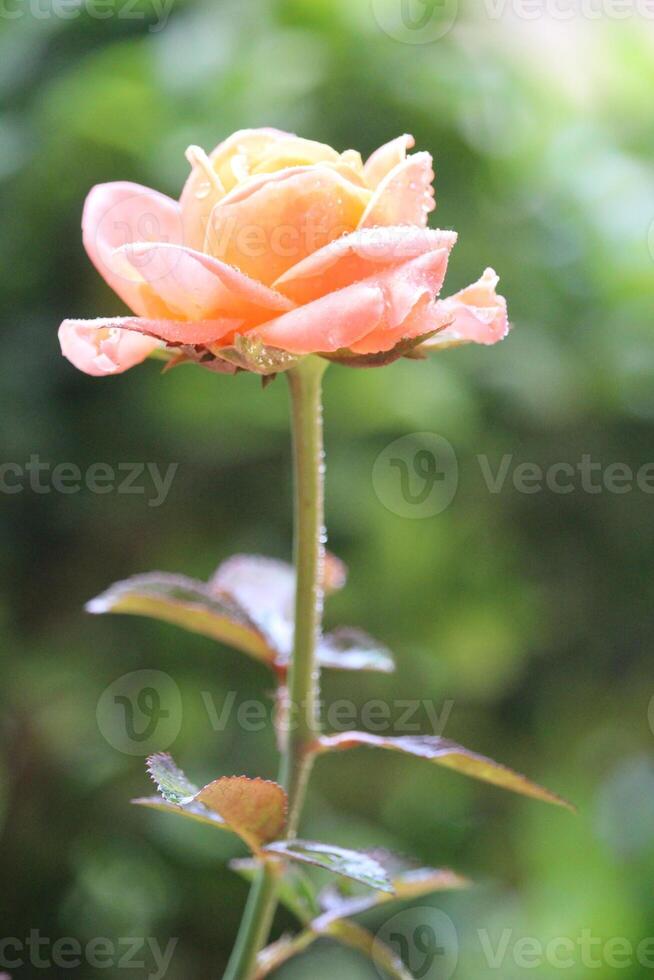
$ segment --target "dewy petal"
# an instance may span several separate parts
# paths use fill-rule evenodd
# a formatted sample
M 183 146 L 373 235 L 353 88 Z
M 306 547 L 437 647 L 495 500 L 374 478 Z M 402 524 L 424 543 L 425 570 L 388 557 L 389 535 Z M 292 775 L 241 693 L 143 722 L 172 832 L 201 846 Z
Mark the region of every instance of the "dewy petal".
M 273 143 L 262 153 L 261 158 L 250 167 L 250 174 L 271 173 L 282 169 L 328 162 L 339 162 L 340 154 L 329 145 L 298 137 L 277 141 Z
M 252 178 L 227 195 L 213 210 L 204 250 L 266 284 L 272 283 L 289 268 L 342 234 L 353 231 L 357 226 L 370 197 L 370 192 L 348 180 L 332 166 L 320 165 L 294 168 Z
M 265 344 L 295 354 L 306 354 L 316 352 L 332 352 L 350 345 L 373 330 L 384 318 L 384 293 L 377 285 L 365 283 L 357 283 L 283 315 L 255 329 L 252 333 Z
M 274 290 L 252 279 L 233 267 L 212 257 L 182 246 L 139 243 L 133 246 L 127 246 L 114 252 L 112 261 L 117 270 L 127 266 L 143 278 L 165 307 L 178 315 L 181 319 L 200 320 L 234 317 L 253 325 L 263 322 L 276 313 L 285 312 L 293 308 L 293 302 Z
M 434 176 L 432 156 L 425 151 L 409 156 L 386 175 L 377 188 L 361 219 L 360 228 L 378 226 L 408 224 L 425 227 L 427 223 L 429 213 L 435 209 L 433 185 Z
M 103 376 L 121 373 L 145 360 L 161 344 L 157 340 L 122 329 L 122 325 L 128 318 L 84 320 L 64 320 L 59 329 L 59 337 L 62 353 L 75 367 L 87 374 L 94 376 Z
M 487 345 L 495 344 L 506 336 L 509 329 L 506 299 L 495 291 L 500 279 L 492 268 L 488 268 L 479 280 L 458 293 L 435 304 L 435 317 L 442 322 L 453 321 L 447 327 L 422 345 L 425 350 L 442 348 L 472 342 Z
M 273 284 L 274 288 L 299 304 L 307 303 L 329 292 L 337 290 L 392 266 L 399 265 L 422 254 L 444 248 L 450 252 L 457 240 L 456 232 L 418 228 L 414 226 L 399 226 L 367 228 L 342 236 L 306 258 L 288 270 Z
M 397 166 L 405 161 L 408 149 L 414 148 L 415 138 L 409 134 L 404 134 L 378 148 L 373 152 L 364 165 L 364 176 L 369 187 L 375 189 L 388 174 Z
M 191 248 L 202 250 L 212 209 L 219 200 L 242 180 L 247 178 L 263 157 L 281 143 L 298 139 L 294 135 L 271 128 L 239 130 L 216 146 L 208 156 L 199 147 L 189 147 L 187 153 L 192 169 L 181 194 L 180 203 L 184 226 L 184 243 Z
M 125 348 L 138 352 L 138 345 L 131 341 L 139 338 L 145 342 L 141 345 L 143 351 L 148 344 L 147 354 L 132 363 L 138 363 L 163 343 L 175 347 L 186 346 L 205 346 L 222 341 L 243 327 L 243 321 L 231 318 L 196 321 L 173 320 L 133 317 L 116 317 L 90 320 L 65 320 L 60 329 L 60 339 L 64 339 L 67 345 L 63 352 L 70 360 L 69 351 L 75 353 L 71 345 L 76 337 L 97 346 L 111 336 L 119 339 L 132 338 Z M 133 364 L 126 364 L 123 370 Z M 79 359 L 83 354 L 80 349 Z M 105 348 L 101 353 L 108 353 Z
M 168 197 L 146 187 L 128 181 L 97 185 L 90 191 L 85 203 L 82 221 L 83 241 L 88 254 L 97 269 L 110 286 L 137 315 L 148 315 L 154 312 L 150 292 L 139 277 L 124 276 L 116 272 L 111 263 L 111 256 L 117 247 L 136 242 L 157 242 L 182 243 L 182 223 L 179 205 Z
M 377 282 L 384 294 L 385 302 L 384 317 L 374 329 L 351 345 L 351 350 L 358 354 L 371 354 L 390 350 L 401 340 L 415 337 L 428 332 L 436 327 L 425 323 L 425 313 L 433 304 L 434 297 L 439 294 L 447 269 L 449 254 L 447 247 L 420 256 L 390 270 L 377 277 L 373 277 L 365 282 Z
M 183 240 L 186 245 L 195 249 L 202 249 L 211 212 L 216 203 L 225 195 L 226 191 L 210 159 L 200 147 L 190 146 L 185 153 L 192 169 L 180 197 L 180 205 L 183 223 Z
M 405 336 L 415 336 L 412 322 L 407 320 L 416 306 L 425 299 L 430 301 L 439 293 L 447 268 L 449 249 L 444 247 L 383 270 L 363 280 L 328 294 L 262 326 L 254 331 L 266 344 L 297 354 L 316 352 L 328 353 L 346 347 L 358 353 L 378 352 L 390 349 Z

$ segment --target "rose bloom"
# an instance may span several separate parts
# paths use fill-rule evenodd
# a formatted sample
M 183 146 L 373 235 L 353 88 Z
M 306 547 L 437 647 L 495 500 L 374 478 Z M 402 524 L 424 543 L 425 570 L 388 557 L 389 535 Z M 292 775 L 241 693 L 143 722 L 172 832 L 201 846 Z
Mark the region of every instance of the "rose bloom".
M 387 352 L 428 350 L 469 342 L 493 344 L 507 335 L 506 301 L 496 293 L 497 277 L 489 268 L 478 282 L 449 298 L 438 300 L 456 233 L 427 228 L 428 215 L 434 208 L 432 156 L 426 152 L 410 153 L 414 139 L 405 134 L 376 150 L 365 163 L 354 149 L 340 154 L 328 146 L 272 129 L 238 131 L 207 155 L 197 146 L 186 151 L 192 169 L 178 202 L 138 184 L 119 182 L 94 186 L 86 201 L 82 222 L 84 246 L 98 271 L 132 311 L 132 315 L 92 320 L 65 320 L 58 331 L 63 354 L 77 367 L 92 376 L 122 373 L 161 348 L 176 363 L 191 359 L 218 370 L 235 371 L 233 352 L 241 346 L 278 355 L 261 363 L 291 363 L 296 356 L 316 353 L 353 363 L 372 363 Z

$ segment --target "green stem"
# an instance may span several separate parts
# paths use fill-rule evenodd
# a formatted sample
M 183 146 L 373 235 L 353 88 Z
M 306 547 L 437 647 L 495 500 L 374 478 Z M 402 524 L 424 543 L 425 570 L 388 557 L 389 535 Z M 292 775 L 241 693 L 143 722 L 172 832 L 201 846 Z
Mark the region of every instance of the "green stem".
M 256 965 L 257 954 L 267 943 L 276 907 L 277 876 L 271 865 L 265 865 L 258 874 L 257 878 L 252 886 L 237 939 L 223 980 L 248 980 L 253 976 Z
M 327 361 L 311 357 L 305 359 L 287 375 L 290 389 L 293 425 L 294 484 L 294 560 L 297 578 L 296 589 L 294 650 L 288 678 L 288 698 L 291 714 L 288 744 L 282 758 L 280 779 L 289 796 L 288 839 L 296 836 L 313 759 L 308 750 L 319 732 L 318 696 L 319 692 L 319 672 L 316 659 L 316 647 L 322 622 L 324 545 L 324 464 L 321 383 Z
M 323 598 L 322 578 L 324 555 L 324 463 L 323 454 L 321 381 L 328 362 L 316 357 L 306 357 L 287 373 L 291 400 L 294 470 L 294 560 L 297 578 L 296 589 L 294 650 L 288 677 L 289 731 L 281 759 L 279 780 L 286 790 L 290 802 L 286 834 L 288 839 L 296 837 L 313 760 L 309 749 L 319 732 L 318 690 L 319 674 L 316 658 L 316 646 L 321 627 Z M 251 980 L 255 970 L 257 954 L 267 941 L 276 906 L 277 877 L 273 865 L 266 865 L 261 870 L 252 888 L 237 941 L 223 980 Z

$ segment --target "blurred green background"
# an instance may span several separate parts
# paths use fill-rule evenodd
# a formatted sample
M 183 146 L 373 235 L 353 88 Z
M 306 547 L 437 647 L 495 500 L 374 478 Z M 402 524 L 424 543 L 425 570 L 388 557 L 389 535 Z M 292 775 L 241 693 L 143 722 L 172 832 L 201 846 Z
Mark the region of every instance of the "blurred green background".
M 602 954 L 603 943 L 621 937 L 635 946 L 654 933 L 654 858 L 653 497 L 636 486 L 627 492 L 519 492 L 511 480 L 518 463 L 624 463 L 635 471 L 654 460 L 654 21 L 628 5 L 628 15 L 523 18 L 507 3 L 418 5 L 402 25 L 395 0 L 174 1 L 167 19 L 150 1 L 58 8 L 14 1 L 0 15 L 0 284 L 6 323 L 2 337 L 2 463 L 126 463 L 180 464 L 164 505 L 148 507 L 149 494 L 3 492 L 0 723 L 0 937 L 139 937 L 179 940 L 166 978 L 219 977 L 231 948 L 248 888 L 225 864 L 242 849 L 228 836 L 128 805 L 149 789 L 142 758 L 122 752 L 99 730 L 95 708 L 107 687 L 134 670 L 160 670 L 178 685 L 183 711 L 173 753 L 196 780 L 239 772 L 275 777 L 276 755 L 269 733 L 243 733 L 233 712 L 221 732 L 209 724 L 207 697 L 220 710 L 232 690 L 240 702 L 269 696 L 270 680 L 263 669 L 228 649 L 146 620 L 86 617 L 82 604 L 117 578 L 156 568 L 207 578 L 220 560 L 241 550 L 289 558 L 291 528 L 287 394 L 283 378 L 262 392 L 256 377 L 226 378 L 186 367 L 162 377 L 155 363 L 105 382 L 82 376 L 60 357 L 55 331 L 62 318 L 122 312 L 83 253 L 79 225 L 84 196 L 94 182 L 131 178 L 176 196 L 187 173 L 184 149 L 191 142 L 209 148 L 236 128 L 269 124 L 364 154 L 402 131 L 436 156 L 438 209 L 431 222 L 460 231 L 446 291 L 462 287 L 491 263 L 499 270 L 515 328 L 506 343 L 365 372 L 332 367 L 325 378 L 329 545 L 352 569 L 347 590 L 329 602 L 327 624 L 357 623 L 393 647 L 400 667 L 396 676 L 330 674 L 323 685 L 326 699 L 428 699 L 438 709 L 454 701 L 445 734 L 528 773 L 576 802 L 578 818 L 407 759 L 354 753 L 319 764 L 302 833 L 347 846 L 380 845 L 470 874 L 480 884 L 471 892 L 419 902 L 445 911 L 457 928 L 460 978 L 585 977 L 645 978 L 653 967 Z M 444 513 L 416 521 L 395 512 L 374 492 L 372 465 L 385 446 L 406 434 L 436 432 L 454 445 L 459 465 L 459 492 Z M 324 944 L 278 974 L 286 978 L 374 980 L 376 970 L 356 955 Z M 592 932 L 594 967 L 576 954 L 570 967 L 521 967 L 512 951 L 521 937 L 578 939 Z M 148 965 L 49 969 L 52 977 L 146 977 L 155 971 Z M 489 964 L 478 930 L 509 945 L 501 967 Z M 510 453 L 507 482 L 491 494 L 478 455 L 495 471 Z M 390 918 L 386 909 L 363 920 L 376 932 Z M 13 978 L 42 976 L 43 970 L 25 961 Z M 276 935 L 293 924 L 280 912 Z

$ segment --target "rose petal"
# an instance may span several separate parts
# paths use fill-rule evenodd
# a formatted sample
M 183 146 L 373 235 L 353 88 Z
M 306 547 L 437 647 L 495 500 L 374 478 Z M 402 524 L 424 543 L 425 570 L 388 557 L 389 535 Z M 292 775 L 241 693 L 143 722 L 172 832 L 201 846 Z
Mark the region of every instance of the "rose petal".
M 409 224 L 425 228 L 429 213 L 435 208 L 433 186 L 434 174 L 431 155 L 425 151 L 410 156 L 388 173 L 378 186 L 360 221 L 359 228 L 372 227 L 378 225 L 390 225 Z
M 182 223 L 179 205 L 168 197 L 146 187 L 128 182 L 117 182 L 94 186 L 87 197 L 82 218 L 83 241 L 88 254 L 97 269 L 111 287 L 133 311 L 140 315 L 158 315 L 162 313 L 150 291 L 139 277 L 117 273 L 110 262 L 115 249 L 125 244 L 137 242 L 159 242 L 182 243 Z
M 330 294 L 281 316 L 252 331 L 265 344 L 296 354 L 306 354 L 314 352 L 331 352 L 350 345 L 373 330 L 384 317 L 384 293 L 378 286 L 365 283 L 358 283 Z
M 506 336 L 509 329 L 506 299 L 495 291 L 500 277 L 489 267 L 477 282 L 454 295 L 435 304 L 435 314 L 441 321 L 452 320 L 452 324 L 421 346 L 427 350 L 448 347 L 472 342 L 487 345 L 495 344 Z
M 436 328 L 438 321 L 431 326 L 431 319 L 425 316 L 440 290 L 447 270 L 449 250 L 441 249 L 418 257 L 365 282 L 377 282 L 383 292 L 385 300 L 385 311 L 383 319 L 374 329 L 351 345 L 351 350 L 358 354 L 371 354 L 390 350 L 402 339 L 413 338 Z
M 182 246 L 139 243 L 119 249 L 112 256 L 112 263 L 117 272 L 126 267 L 143 278 L 165 307 L 182 319 L 199 320 L 212 320 L 224 317 L 235 317 L 251 326 L 266 321 L 275 313 L 285 312 L 293 308 L 293 302 L 274 290 L 248 277 L 235 268 L 204 254 Z
M 364 165 L 364 176 L 369 187 L 376 188 L 387 175 L 397 166 L 405 161 L 407 150 L 415 146 L 415 138 L 409 134 L 405 134 L 383 145 L 373 152 Z
M 216 203 L 226 194 L 226 190 L 210 159 L 200 147 L 190 145 L 185 153 L 192 169 L 180 196 L 180 205 L 184 229 L 183 241 L 189 247 L 200 250 L 203 246 L 211 212 Z
M 213 210 L 204 250 L 266 284 L 272 283 L 290 267 L 342 234 L 356 229 L 371 193 L 348 180 L 334 168 L 320 164 L 312 167 L 294 168 L 252 178 L 227 195 Z
M 62 353 L 75 367 L 89 375 L 103 376 L 121 373 L 146 359 L 161 344 L 156 340 L 121 329 L 121 325 L 125 318 L 90 320 L 64 320 L 59 329 L 59 337 Z
M 192 321 L 131 317 L 117 317 L 89 320 L 68 320 L 63 323 L 60 331 L 64 328 L 67 339 L 73 328 L 78 329 L 82 337 L 90 342 L 97 344 L 108 336 L 108 331 L 119 331 L 130 337 L 139 334 L 148 341 L 149 347 L 148 354 L 157 347 L 161 347 L 160 340 L 172 346 L 204 346 L 222 341 L 225 337 L 230 339 L 236 330 L 242 329 L 244 323 L 239 319 L 225 318 L 210 320 Z M 136 350 L 136 345 L 129 345 Z M 67 357 L 69 352 L 63 351 Z
M 184 224 L 184 241 L 186 245 L 202 251 L 211 212 L 216 203 L 241 180 L 249 177 L 252 170 L 266 154 L 278 145 L 298 138 L 290 134 L 271 128 L 263 128 L 238 131 L 222 142 L 208 156 L 198 147 L 189 147 L 186 155 L 193 167 L 181 194 L 180 201 Z
M 126 318 L 123 325 L 125 330 L 141 332 L 164 341 L 169 345 L 176 346 L 206 346 L 222 342 L 227 343 L 231 341 L 235 332 L 242 329 L 243 321 L 231 318 L 212 319 L 193 321 L 137 318 L 130 319 Z
M 356 352 L 367 353 L 391 349 L 403 336 L 417 336 L 411 323 L 405 327 L 405 322 L 416 305 L 425 297 L 431 300 L 439 293 L 446 271 L 449 254 L 448 248 L 441 248 L 383 270 L 359 282 L 330 293 L 256 329 L 255 333 L 267 344 L 293 353 L 330 352 L 346 347 Z
M 266 128 L 245 129 L 235 132 L 215 147 L 210 155 L 210 159 L 227 192 L 231 191 L 239 181 L 250 176 L 254 169 L 270 150 L 289 141 L 295 141 L 299 138 L 291 133 L 270 127 Z
M 274 288 L 299 304 L 309 302 L 327 293 L 344 287 L 393 265 L 398 265 L 427 252 L 445 248 L 450 252 L 458 238 L 455 232 L 417 228 L 413 226 L 400 226 L 367 228 L 342 236 L 295 265 L 281 276 L 274 284 Z
M 335 149 L 325 144 L 297 137 L 272 142 L 262 154 L 260 159 L 253 164 L 250 169 L 251 174 L 271 173 L 282 169 L 326 162 L 339 162 L 340 156 Z

